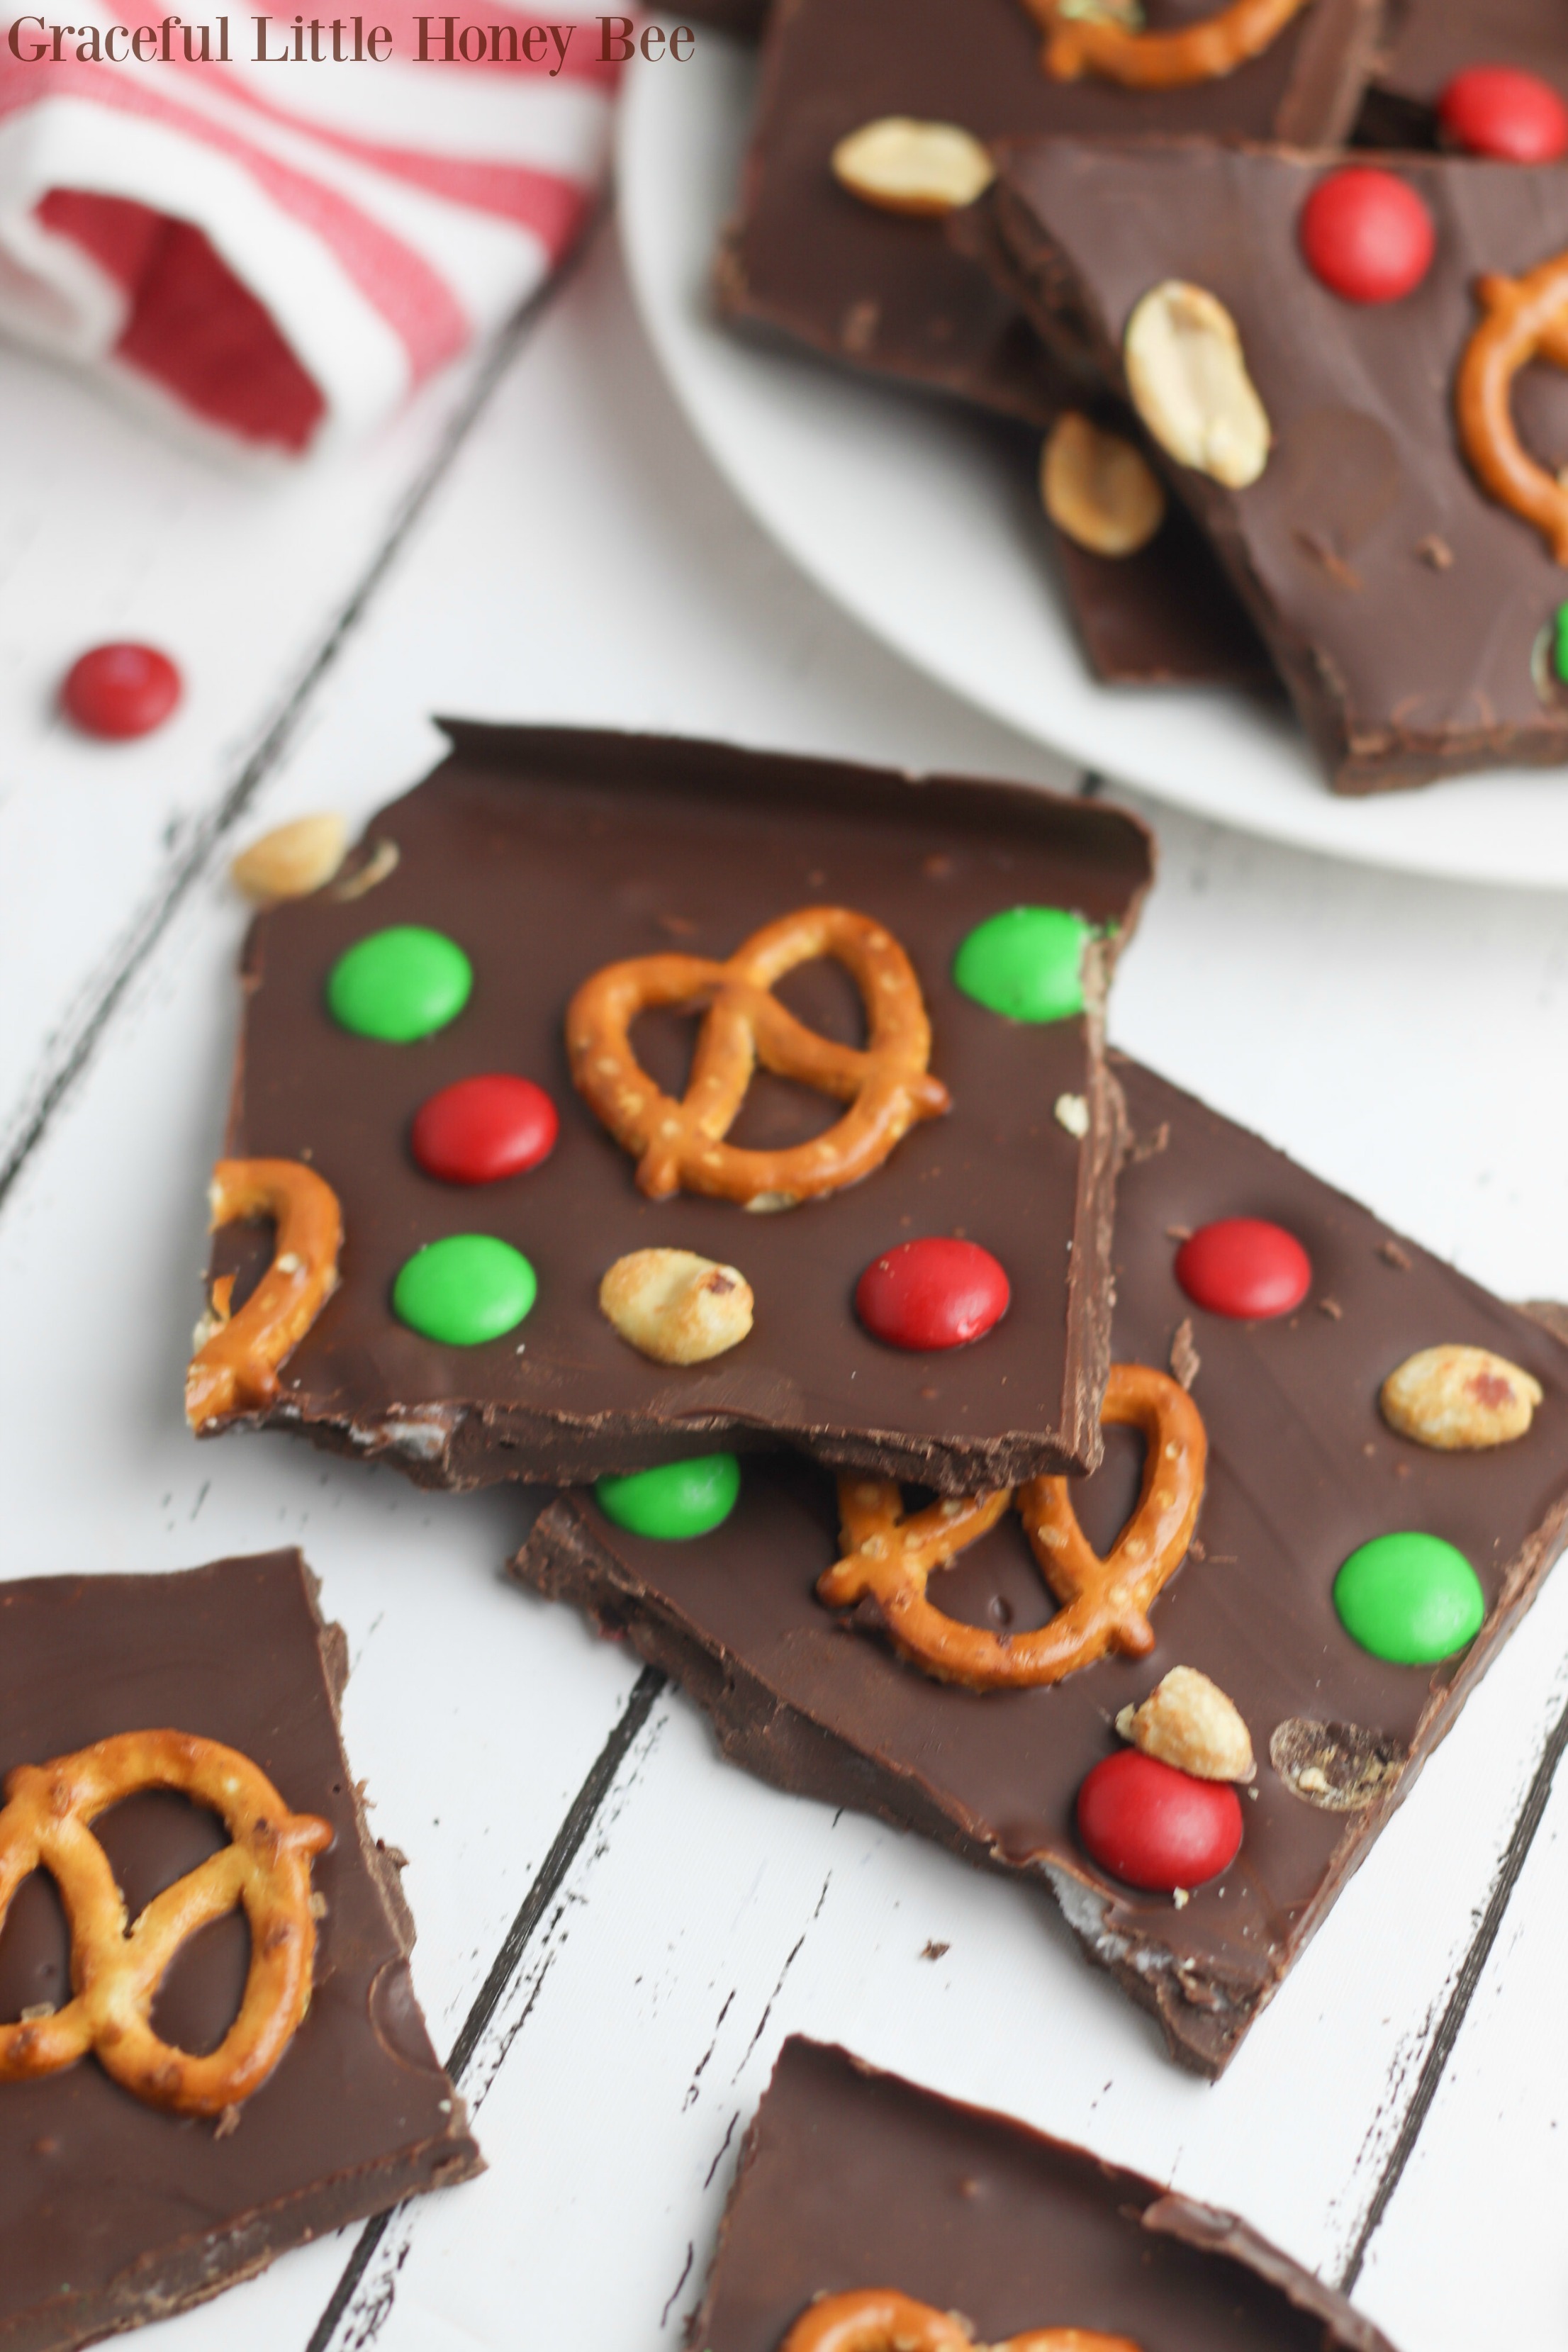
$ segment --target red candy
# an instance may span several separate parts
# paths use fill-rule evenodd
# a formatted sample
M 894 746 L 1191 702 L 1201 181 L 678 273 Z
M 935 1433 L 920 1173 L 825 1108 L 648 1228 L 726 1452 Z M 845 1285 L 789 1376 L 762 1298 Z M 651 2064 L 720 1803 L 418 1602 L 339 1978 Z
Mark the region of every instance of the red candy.
M 1180 1246 L 1173 1264 L 1176 1279 L 1194 1303 L 1206 1311 L 1238 1320 L 1262 1320 L 1289 1314 L 1300 1305 L 1311 1284 L 1311 1264 L 1300 1243 L 1281 1226 L 1253 1218 L 1230 1218 L 1203 1226 Z
M 1436 103 L 1441 129 L 1451 142 L 1475 155 L 1524 163 L 1541 163 L 1557 160 L 1568 152 L 1568 106 L 1551 85 L 1532 75 L 1511 67 L 1479 65 L 1460 72 L 1447 85 Z
M 547 1157 L 557 1140 L 559 1123 L 555 1107 L 546 1093 L 528 1079 L 509 1074 L 489 1074 L 457 1082 L 427 1098 L 415 1117 L 410 1143 L 415 1160 L 426 1173 L 450 1183 L 470 1185 L 489 1183 L 534 1168 Z
M 1396 300 L 1412 292 L 1428 272 L 1436 245 L 1433 220 L 1419 194 L 1405 182 L 1385 170 L 1356 165 L 1335 173 L 1318 183 L 1301 210 L 1299 230 L 1302 251 L 1311 271 L 1331 291 L 1356 303 L 1375 304 Z
M 1196 1779 L 1132 1748 L 1102 1759 L 1083 1780 L 1076 1801 L 1079 1839 L 1091 1858 L 1110 1874 L 1136 1887 L 1166 1893 L 1197 1886 L 1225 1872 L 1238 1853 L 1243 1834 L 1242 1808 L 1232 1785 Z
M 860 1276 L 855 1293 L 856 1310 L 864 1327 L 877 1339 L 909 1350 L 927 1350 L 957 1347 L 983 1338 L 1007 1311 L 1011 1289 L 1004 1268 L 989 1252 L 971 1242 L 952 1238 L 930 1237 L 901 1244 L 875 1259 Z
M 182 681 L 175 665 L 158 649 L 142 645 L 121 643 L 99 646 L 79 656 L 67 674 L 59 692 L 62 708 L 74 723 L 85 732 L 110 740 L 127 740 L 148 733 L 167 719 L 181 698 Z

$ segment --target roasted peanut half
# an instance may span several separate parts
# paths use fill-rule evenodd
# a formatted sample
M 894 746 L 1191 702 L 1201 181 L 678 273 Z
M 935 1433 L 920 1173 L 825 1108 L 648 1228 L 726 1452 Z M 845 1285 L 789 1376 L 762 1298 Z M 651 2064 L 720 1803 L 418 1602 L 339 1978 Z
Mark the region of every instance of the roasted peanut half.
M 1491 1351 L 1473 1346 L 1444 1345 L 1421 1350 L 1403 1362 L 1383 1383 L 1379 1402 L 1384 1420 L 1400 1434 L 1436 1450 L 1480 1450 L 1514 1441 L 1527 1433 L 1543 1391 L 1531 1375 Z
M 1179 1665 L 1170 1670 L 1141 1706 L 1123 1708 L 1115 1720 L 1118 1732 L 1146 1753 L 1195 1777 L 1217 1780 L 1251 1781 L 1257 1768 L 1247 1726 L 1232 1702 L 1207 1676 L 1194 1669 Z
M 864 202 L 882 209 L 913 215 L 938 216 L 970 205 L 982 194 L 994 177 L 994 167 L 985 147 L 957 125 L 888 116 L 865 124 L 840 140 L 832 151 L 831 168 L 839 184 Z
M 737 1269 L 683 1250 L 649 1247 L 617 1259 L 604 1277 L 599 1289 L 599 1307 L 620 1336 L 645 1356 L 662 1363 L 689 1365 L 710 1360 L 738 1344 L 752 1328 L 754 1299 L 750 1286 Z
M 1140 451 L 1123 436 L 1100 427 L 1080 413 L 1068 411 L 1058 419 L 1044 445 L 1040 463 L 1040 490 L 1046 510 L 1058 530 L 1085 550 L 1110 558 L 1128 557 L 1148 543 L 1159 530 L 1166 511 L 1165 492 Z
M 296 818 L 262 835 L 232 861 L 229 875 L 236 887 L 254 902 L 264 904 L 311 893 L 330 880 L 342 865 L 346 845 L 346 824 L 336 813 Z
M 1151 289 L 1134 308 L 1124 333 L 1123 358 L 1130 394 L 1138 414 L 1157 442 L 1176 460 L 1234 489 L 1257 481 L 1267 465 L 1271 437 L 1268 417 L 1247 372 L 1238 331 L 1227 309 L 1205 288 L 1170 279 Z

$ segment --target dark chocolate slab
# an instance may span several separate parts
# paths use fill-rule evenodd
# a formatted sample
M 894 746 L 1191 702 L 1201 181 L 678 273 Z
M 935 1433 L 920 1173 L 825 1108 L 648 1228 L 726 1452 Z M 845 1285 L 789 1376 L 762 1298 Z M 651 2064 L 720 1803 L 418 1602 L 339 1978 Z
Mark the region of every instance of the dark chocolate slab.
M 1409 1244 L 1400 1248 L 1370 1213 L 1138 1065 L 1113 1056 L 1140 1150 L 1120 1180 L 1113 1355 L 1164 1368 L 1186 1320 L 1201 1363 L 1192 1391 L 1209 1432 L 1208 1480 L 1191 1553 L 1151 1611 L 1158 1647 L 1143 1661 L 1109 1658 L 1049 1689 L 978 1696 L 935 1682 L 896 1658 L 874 1628 L 850 1625 L 814 1600 L 815 1580 L 839 1554 L 833 1482 L 810 1465 L 772 1461 L 749 1467 L 737 1512 L 722 1529 L 692 1543 L 653 1543 L 613 1529 L 586 1496 L 563 1496 L 542 1517 L 514 1565 L 521 1579 L 574 1601 L 680 1679 L 713 1718 L 725 1752 L 779 1785 L 919 1829 L 972 1861 L 1047 1881 L 1089 1953 L 1158 2016 L 1175 2056 L 1207 2074 L 1219 2073 L 1540 1583 L 1568 1523 L 1568 1351 L 1542 1328 Z M 1177 1664 L 1199 1668 L 1226 1691 L 1247 1722 L 1259 1768 L 1241 1853 L 1230 1870 L 1180 1906 L 1109 1881 L 1078 1846 L 1072 1806 L 1084 1774 L 1115 1746 L 1112 1720 Z M 1382 1663 L 1353 1644 L 1337 1622 L 1330 1589 L 1340 1564 L 1360 1542 L 1402 1528 L 1428 1530 L 1458 1545 L 1478 1570 L 1489 1602 L 1485 1627 L 1464 1656 L 1431 1672 Z M 1392 1435 L 1376 1408 L 1383 1378 L 1415 1349 L 1448 1341 L 1487 1346 L 1532 1372 L 1546 1396 L 1526 1437 L 1492 1453 L 1443 1455 Z M 1175 1285 L 1172 1233 L 1235 1213 L 1271 1218 L 1300 1237 L 1315 1269 L 1311 1302 L 1284 1322 L 1247 1326 L 1197 1313 Z M 1365 1811 L 1330 1812 L 1293 1795 L 1268 1761 L 1275 1727 L 1294 1718 L 1363 1727 L 1409 1762 Z M 931 1598 L 969 1622 L 1025 1631 L 1052 1613 L 1014 1513 L 933 1581 Z M 1131 1432 L 1111 1429 L 1103 1466 L 1074 1497 L 1089 1540 L 1107 1552 L 1136 1495 L 1142 1454 Z
M 0 1585 L 0 1772 L 68 1753 L 117 1733 L 168 1727 L 226 1743 L 258 1764 L 294 1810 L 327 1818 L 336 1842 L 312 1863 L 312 1887 L 322 1898 L 310 2009 L 273 2074 L 226 2129 L 156 2111 L 119 2087 L 92 2059 L 37 2081 L 0 2083 L 0 2342 L 5 2352 L 55 2352 L 174 2312 L 251 2274 L 293 2246 L 480 2168 L 459 2102 L 431 2048 L 407 1970 L 412 1928 L 391 1860 L 372 1840 L 339 1736 L 335 1706 L 347 1666 L 341 1630 L 321 1624 L 300 1555 L 283 1550 L 172 1575 L 47 1578 Z M 174 1796 L 145 1793 L 115 1807 L 97 1825 L 132 1913 L 224 1842 L 212 1817 Z M 214 2048 L 238 2010 L 250 1949 L 243 1922 L 232 1916 L 191 1941 L 177 1957 L 153 2014 L 158 2032 L 196 2051 Z M 25 1881 L 0 1939 L 0 2016 L 70 1996 L 64 1916 L 47 1879 Z
M 1394 2352 L 1385 2336 L 1347 2303 L 1236 2218 L 998 2114 L 952 2101 L 868 2065 L 839 2048 L 790 2037 L 748 2132 L 701 2307 L 689 2336 L 695 2352 L 774 2352 L 816 2294 L 892 2286 L 939 2309 L 960 2311 L 986 2343 L 1055 2326 L 1129 2336 L 1145 2352 Z
M 247 950 L 245 1024 L 228 1144 L 232 1154 L 307 1157 L 342 1198 L 346 1229 L 342 1286 L 289 1361 L 270 1419 L 334 1445 L 387 1455 L 425 1484 L 475 1485 L 507 1477 L 582 1479 L 733 1444 L 793 1440 L 832 1460 L 893 1465 L 950 1488 L 1094 1459 L 1110 1326 L 1107 1287 L 1116 1112 L 1100 1062 L 1097 1014 L 1044 1026 L 1005 1023 L 959 993 L 949 976 L 956 947 L 981 919 L 1021 902 L 1068 906 L 1127 932 L 1151 871 L 1147 833 L 1116 809 L 1015 788 L 892 773 L 663 739 L 453 725 L 454 756 L 370 829 L 402 852 L 391 878 L 347 903 L 328 891 L 258 919 Z M 726 958 L 758 927 L 807 902 L 849 905 L 885 922 L 913 960 L 934 1029 L 931 1067 L 952 1091 L 952 1111 L 914 1129 L 860 1185 L 774 1216 L 688 1194 L 653 1203 L 636 1189 L 633 1164 L 571 1087 L 562 1033 L 566 1004 L 578 984 L 609 961 L 669 949 Z M 905 1354 L 870 1339 L 850 1312 L 854 1282 L 878 1252 L 904 1238 L 962 1231 L 1000 1257 L 1014 1286 L 1010 1313 L 981 1344 L 942 1357 Z M 625 1252 L 659 1244 L 738 1265 L 757 1296 L 755 1329 L 731 1352 L 687 1370 L 654 1365 L 619 1339 L 596 1306 L 601 1276 Z M 391 1046 L 347 1034 L 326 1013 L 323 985 L 336 957 L 355 940 L 398 922 L 430 924 L 461 942 L 477 972 L 469 1005 L 447 1030 L 416 1045 Z M 489 1070 L 517 1070 L 546 1087 L 562 1114 L 561 1141 L 536 1171 L 482 1189 L 450 1188 L 420 1172 L 408 1152 L 408 1126 L 422 1101 L 448 1082 Z M 521 1248 L 539 1274 L 539 1303 L 517 1332 L 483 1348 L 443 1348 L 394 1319 L 389 1291 L 405 1257 L 439 1235 L 479 1230 Z M 838 1115 L 826 1097 L 759 1073 L 731 1137 L 752 1147 L 804 1140 Z M 816 963 L 788 977 L 779 992 L 798 1016 L 854 1043 L 861 1009 L 840 970 Z M 642 1018 L 633 1040 L 661 1084 L 679 1092 L 694 1023 Z M 1081 1144 L 1052 1118 L 1064 1091 L 1086 1097 L 1093 1121 Z M 255 1231 L 237 1244 L 257 1264 L 270 1244 Z M 234 1233 L 218 1235 L 217 1265 L 236 1264 Z
M 1568 248 L 1568 170 L 1405 157 L 1394 165 L 1423 196 L 1437 226 L 1436 257 L 1423 285 L 1400 302 L 1368 307 L 1342 301 L 1311 277 L 1299 253 L 1297 218 L 1331 159 L 1187 143 L 1092 146 L 1060 141 L 1023 143 L 1007 153 L 994 206 L 1016 268 L 1013 284 L 1044 324 L 1070 311 L 1075 339 L 1086 334 L 1108 379 L 1122 391 L 1121 336 L 1137 300 L 1164 278 L 1200 283 L 1231 311 L 1275 440 L 1263 477 L 1239 492 L 1169 461 L 1169 478 L 1202 524 L 1254 618 L 1337 791 L 1389 789 L 1501 761 L 1548 765 L 1568 758 L 1568 696 L 1537 687 L 1539 640 L 1568 591 L 1568 576 L 1534 530 L 1482 492 L 1458 451 L 1452 417 L 1455 374 L 1479 315 L 1471 289 L 1484 270 L 1516 275 Z M 1552 467 L 1568 459 L 1568 374 L 1534 366 L 1516 382 L 1515 414 L 1525 443 Z
M 1092 77 L 1068 84 L 1047 78 L 1039 62 L 1042 35 L 1021 0 L 781 0 L 769 17 L 758 106 L 736 222 L 725 239 L 717 278 L 720 306 L 731 319 L 783 331 L 852 365 L 929 385 L 1042 423 L 1061 406 L 1060 373 L 1007 299 L 935 221 L 895 215 L 863 204 L 833 180 L 829 159 L 837 140 L 868 121 L 893 114 L 959 123 L 986 144 L 1001 137 L 1197 134 L 1328 142 L 1343 135 L 1354 116 L 1378 19 L 1378 0 L 1315 0 L 1260 57 L 1224 79 L 1170 92 L 1133 91 Z M 1163 27 L 1214 14 L 1212 0 L 1150 0 L 1149 23 Z

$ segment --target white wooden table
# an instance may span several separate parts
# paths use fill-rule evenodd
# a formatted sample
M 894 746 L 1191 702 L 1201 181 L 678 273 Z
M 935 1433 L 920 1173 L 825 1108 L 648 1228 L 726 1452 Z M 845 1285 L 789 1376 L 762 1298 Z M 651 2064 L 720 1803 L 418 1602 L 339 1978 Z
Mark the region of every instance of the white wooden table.
M 395 2219 L 374 2245 L 350 2231 L 142 2339 L 160 2352 L 675 2347 L 700 2290 L 741 2137 L 785 2032 L 804 2029 L 1236 2207 L 1329 2279 L 1345 2276 L 1405 2352 L 1568 2335 L 1568 2007 L 1562 1987 L 1568 1852 L 1550 1780 L 1568 1717 L 1568 1574 L 1559 1574 L 1218 2087 L 1176 2074 L 1147 2023 L 1085 1965 L 1047 1905 L 861 1818 L 778 1796 L 721 1764 L 700 1715 L 574 1618 L 500 1581 L 529 1512 L 518 1495 L 442 1498 L 277 1437 L 195 1446 L 179 1404 L 237 1004 L 231 971 L 245 918 L 223 877 L 234 845 L 289 814 L 337 806 L 357 822 L 434 761 L 430 711 L 644 727 L 1055 782 L 1076 781 L 900 667 L 816 596 L 755 533 L 677 419 L 633 321 L 611 233 L 601 231 L 570 285 L 484 377 L 447 383 L 385 444 L 335 474 L 227 474 L 157 439 L 53 369 L 0 353 L 6 463 L 0 513 L 0 1314 L 6 1574 L 166 1568 L 298 1539 L 352 1640 L 345 1733 L 382 1835 L 409 1852 L 417 1985 L 439 2046 L 469 2051 L 463 2078 L 489 2172 Z M 1163 874 L 1117 985 L 1114 1036 L 1509 1296 L 1568 1296 L 1567 904 L 1322 864 L 1152 810 Z M 130 749 L 86 745 L 50 715 L 57 676 L 82 646 L 124 633 L 163 643 L 184 665 L 191 696 L 174 725 Z

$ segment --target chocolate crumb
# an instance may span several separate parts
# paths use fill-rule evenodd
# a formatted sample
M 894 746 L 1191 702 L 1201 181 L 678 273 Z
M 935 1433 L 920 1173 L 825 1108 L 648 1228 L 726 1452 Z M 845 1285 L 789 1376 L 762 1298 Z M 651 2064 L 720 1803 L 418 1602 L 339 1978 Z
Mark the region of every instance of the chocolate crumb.
M 953 858 L 945 853 L 931 853 L 921 860 L 921 872 L 930 878 L 938 879 L 946 878 L 953 871 Z
M 661 915 L 657 918 L 659 928 L 675 937 L 688 937 L 695 934 L 699 927 L 694 919 L 672 915 Z
M 1321 1723 L 1289 1717 L 1275 1728 L 1268 1746 L 1271 1766 L 1291 1793 L 1321 1810 L 1342 1812 L 1363 1810 L 1384 1795 L 1397 1778 L 1408 1758 L 1405 1750 L 1391 1738 L 1358 1726 L 1339 1722 Z
M 1170 1121 L 1163 1121 L 1150 1132 L 1134 1139 L 1129 1156 L 1130 1164 L 1137 1165 L 1164 1151 L 1168 1146 L 1170 1134 Z
M 1378 1245 L 1378 1255 L 1387 1264 L 1398 1271 L 1410 1271 L 1414 1262 L 1407 1253 L 1394 1239 L 1386 1239 Z
M 845 351 L 855 355 L 866 355 L 875 344 L 880 321 L 880 303 L 868 298 L 852 303 L 844 315 L 840 327 L 840 341 Z
M 231 2103 L 224 2107 L 216 2123 L 214 2133 L 215 2141 L 226 2138 L 238 2129 L 242 2112 L 239 2105 Z
M 1181 1243 L 1192 1238 L 1193 1231 L 1191 1227 L 1181 1224 L 1166 1225 L 1164 1230 L 1166 1238 Z
M 1359 592 L 1363 584 L 1360 575 L 1327 541 L 1315 532 L 1299 529 L 1292 532 L 1294 541 L 1302 552 L 1320 566 L 1329 579 L 1337 586 L 1348 592 Z
M 1336 1322 L 1342 1319 L 1343 1310 L 1339 1302 L 1330 1296 L 1325 1296 L 1317 1302 L 1319 1311 Z
M 1451 568 L 1455 561 L 1453 551 L 1441 536 L 1433 532 L 1422 539 L 1417 544 L 1415 551 L 1418 559 L 1435 571 L 1443 572 Z
M 949 1941 L 927 1940 L 919 1956 L 922 1960 L 936 1961 L 944 1956 L 952 1948 Z
M 1184 1389 L 1190 1391 L 1201 1366 L 1201 1360 L 1194 1344 L 1193 1320 L 1188 1317 L 1178 1325 L 1172 1340 L 1169 1360 L 1171 1372 Z

